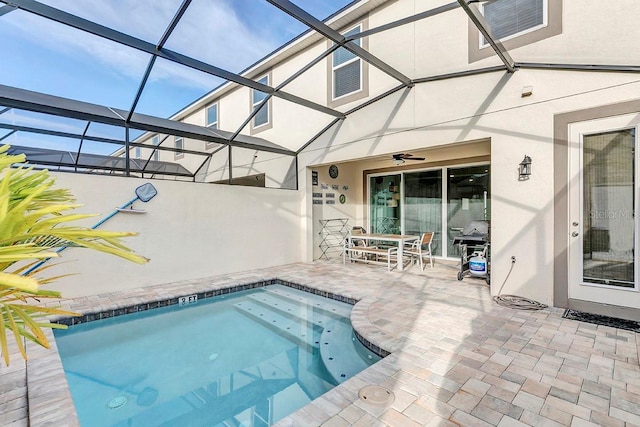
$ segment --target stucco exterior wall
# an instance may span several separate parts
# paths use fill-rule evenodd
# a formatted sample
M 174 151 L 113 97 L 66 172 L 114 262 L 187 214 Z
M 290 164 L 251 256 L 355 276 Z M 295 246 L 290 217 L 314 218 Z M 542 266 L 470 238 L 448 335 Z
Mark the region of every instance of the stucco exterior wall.
M 629 100 L 640 88 L 640 79 L 635 75 L 522 70 L 512 75 L 495 73 L 455 80 L 455 86 L 450 82 L 417 85 L 404 100 L 397 94 L 354 114 L 334 132 L 329 132 L 306 150 L 300 157 L 300 162 L 338 163 L 342 160 L 381 155 L 385 153 L 418 150 L 429 159 L 430 148 L 472 140 L 491 139 L 492 229 L 492 292 L 521 295 L 549 304 L 553 304 L 553 202 L 554 198 L 553 181 L 553 114 Z M 526 153 L 533 159 L 533 175 L 528 181 L 518 181 L 517 166 Z M 520 98 L 523 85 L 533 85 L 534 93 L 530 98 Z M 397 109 L 398 114 L 389 118 L 390 107 Z M 516 264 L 511 265 L 511 256 L 516 256 Z
M 329 165 L 311 168 L 307 173 L 318 172 L 318 185 L 312 185 L 311 180 L 307 181 L 307 198 L 311 200 L 312 208 L 310 213 L 312 236 L 312 246 L 313 259 L 319 259 L 322 253 L 319 245 L 323 238 L 321 221 L 335 219 L 346 219 L 348 226 L 345 230 L 350 230 L 355 225 L 363 226 L 361 213 L 362 209 L 361 177 L 357 166 L 352 163 L 338 164 L 339 173 L 337 178 L 331 178 L 328 172 Z M 335 249 L 327 252 L 327 258 L 340 258 L 340 251 Z M 340 195 L 345 195 L 345 203 L 340 203 Z M 328 240 L 334 244 L 338 242 L 334 237 Z M 320 200 L 321 204 L 314 204 L 312 200 Z M 334 196 L 327 198 L 327 193 Z
M 105 229 L 140 232 L 139 236 L 127 239 L 125 243 L 152 261 L 144 265 L 139 265 L 107 255 L 76 248 L 67 249 L 61 253 L 63 264 L 49 271 L 57 274 L 78 273 L 52 285 L 68 297 L 83 296 L 176 281 L 292 263 L 301 261 L 302 230 L 300 226 L 300 196 L 298 192 L 271 189 L 153 180 L 152 184 L 158 189 L 158 195 L 147 203 L 136 202 L 133 207 L 146 210 L 145 214 L 119 213 L 101 227 Z M 89 227 L 135 196 L 135 188 L 148 181 L 137 179 L 54 173 L 58 187 L 69 188 L 83 206 L 78 212 L 97 213 L 102 215 L 84 222 Z
M 610 4 L 595 0 L 562 0 L 561 33 L 514 49 L 509 52 L 516 61 L 529 62 L 595 64 L 635 64 L 640 62 L 640 51 L 635 48 L 636 19 L 629 19 L 630 14 L 640 14 L 634 0 L 620 0 Z M 366 37 L 367 50 L 410 78 L 420 78 L 502 64 L 495 55 L 470 63 L 467 53 L 470 48 L 469 35 L 477 31 L 470 25 L 467 16 L 460 8 Z M 273 126 L 257 135 L 288 148 L 298 148 L 333 118 L 275 97 L 271 102 Z M 369 29 L 446 4 L 445 0 L 399 0 L 388 2 L 361 17 L 339 18 L 338 30 L 346 25 L 365 21 Z M 320 104 L 325 104 L 331 59 L 330 55 L 282 89 Z M 219 128 L 234 132 L 250 112 L 251 92 L 247 87 L 226 91 L 219 99 Z M 271 76 L 270 85 L 277 86 L 322 53 L 331 44 L 324 40 L 307 47 L 302 51 L 267 69 Z M 374 67 L 368 66 L 368 91 L 370 98 L 396 86 L 400 83 Z M 202 108 L 180 119 L 193 124 L 204 124 L 204 115 Z M 338 110 L 345 111 L 357 105 L 362 100 L 339 106 Z M 456 84 L 449 80 L 445 85 L 455 93 Z M 419 96 L 414 100 L 419 108 L 424 100 Z M 246 126 L 242 133 L 251 134 L 250 126 Z M 171 153 L 162 153 L 161 157 L 173 157 Z M 260 72 L 250 76 L 256 78 L 265 73 Z M 215 101 L 218 97 L 214 92 L 210 101 Z M 297 43 L 307 43 L 307 36 Z M 464 103 L 464 95 L 458 100 Z M 202 101 L 203 106 L 210 103 Z

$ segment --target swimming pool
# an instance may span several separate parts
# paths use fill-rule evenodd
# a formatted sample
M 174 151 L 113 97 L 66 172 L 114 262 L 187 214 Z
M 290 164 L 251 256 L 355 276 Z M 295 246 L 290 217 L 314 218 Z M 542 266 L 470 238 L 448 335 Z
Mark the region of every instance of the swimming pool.
M 55 331 L 56 341 L 79 418 L 83 426 L 116 426 L 183 425 L 267 426 L 279 420 L 380 359 L 362 345 L 355 337 L 349 321 L 351 305 L 280 285 L 268 286 L 206 299 L 185 307 L 171 306 L 72 326 L 67 330 Z

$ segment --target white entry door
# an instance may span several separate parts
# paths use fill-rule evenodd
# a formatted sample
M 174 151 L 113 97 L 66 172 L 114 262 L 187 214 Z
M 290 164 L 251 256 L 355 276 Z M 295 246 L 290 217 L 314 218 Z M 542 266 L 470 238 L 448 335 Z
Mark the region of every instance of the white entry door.
M 638 256 L 637 252 L 639 228 L 636 213 L 638 206 L 638 186 L 639 176 L 638 129 L 640 122 L 640 113 L 572 124 L 569 130 L 569 259 L 569 298 L 573 299 L 640 309 L 640 296 L 638 282 Z

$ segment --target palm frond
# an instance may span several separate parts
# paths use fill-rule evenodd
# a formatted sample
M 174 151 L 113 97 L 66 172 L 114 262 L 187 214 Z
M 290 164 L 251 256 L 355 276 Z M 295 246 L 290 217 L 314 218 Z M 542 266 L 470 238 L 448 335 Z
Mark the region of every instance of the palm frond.
M 25 155 L 8 155 L 8 145 L 0 146 L 0 348 L 5 364 L 9 364 L 8 344 L 9 340 L 8 330 L 16 341 L 23 358 L 27 359 L 22 340 L 26 339 L 45 347 L 49 345 L 42 328 L 64 328 L 65 326 L 37 320 L 52 315 L 75 316 L 80 314 L 56 307 L 44 307 L 39 300 L 44 299 L 60 298 L 60 292 L 40 289 L 41 285 L 51 283 L 68 275 L 57 275 L 42 277 L 54 264 L 44 265 L 41 261 L 58 256 L 56 251 L 69 247 L 78 247 L 90 249 L 117 256 L 140 264 L 149 261 L 122 243 L 121 239 L 136 235 L 136 233 L 99 230 L 72 225 L 95 215 L 72 213 L 79 206 L 69 190 L 54 188 L 55 181 L 46 170 L 35 171 L 32 167 L 11 167 L 25 162 Z

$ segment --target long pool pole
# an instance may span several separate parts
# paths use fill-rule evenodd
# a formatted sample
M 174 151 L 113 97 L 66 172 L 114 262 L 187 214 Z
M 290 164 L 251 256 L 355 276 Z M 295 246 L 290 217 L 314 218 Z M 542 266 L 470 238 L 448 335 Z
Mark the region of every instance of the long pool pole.
M 137 196 L 118 208 L 112 212 L 107 216 L 91 227 L 89 228 L 95 229 L 110 219 L 118 213 L 123 209 L 125 209 L 130 206 L 140 198 Z M 40 261 L 23 273 L 22 274 L 23 276 L 27 275 L 35 270 L 51 259 L 51 257 Z M 59 253 L 68 248 L 68 246 L 63 246 L 54 251 L 57 253 Z

